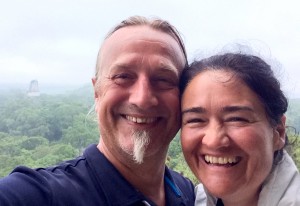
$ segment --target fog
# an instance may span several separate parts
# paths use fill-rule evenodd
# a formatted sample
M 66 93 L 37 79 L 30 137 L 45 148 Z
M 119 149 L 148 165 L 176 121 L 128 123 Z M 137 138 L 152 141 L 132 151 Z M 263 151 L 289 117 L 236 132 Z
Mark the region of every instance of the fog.
M 155 1 L 135 0 L 114 1 L 104 0 L 90 0 L 84 1 L 72 0 L 45 0 L 41 1 L 31 0 L 22 1 L 18 0 L 2 1 L 0 12 L 0 85 L 29 85 L 30 80 L 37 79 L 41 86 L 45 85 L 66 88 L 88 84 L 94 73 L 96 58 L 99 47 L 106 33 L 115 25 L 129 16 L 136 15 L 142 15 L 147 17 L 156 16 L 167 20 L 177 27 L 183 37 L 187 49 L 188 57 L 191 62 L 196 57 L 207 56 L 223 50 L 224 46 L 237 42 L 248 45 L 256 52 L 271 60 L 271 64 L 276 65 L 275 72 L 284 87 L 285 91 L 290 98 L 300 97 L 300 86 L 297 79 L 300 74 L 298 67 L 300 50 L 300 13 L 298 12 L 299 4 L 296 0 L 279 1 L 269 0 L 259 1 L 233 0 L 219 1 L 193 0 L 185 1 L 173 0 Z

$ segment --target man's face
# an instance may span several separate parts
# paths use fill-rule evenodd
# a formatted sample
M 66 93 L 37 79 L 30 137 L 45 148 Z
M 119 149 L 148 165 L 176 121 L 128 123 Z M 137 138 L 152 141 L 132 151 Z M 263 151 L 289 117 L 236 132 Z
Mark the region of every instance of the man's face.
M 120 29 L 114 33 L 106 40 L 99 55 L 101 60 L 100 65 L 100 75 L 98 79 L 93 81 L 95 88 L 95 97 L 96 111 L 98 115 L 102 146 L 105 150 L 114 155 L 125 156 L 133 154 L 135 138 L 133 134 L 147 134 L 149 141 L 145 151 L 145 158 L 155 155 L 159 157 L 166 154 L 169 143 L 178 131 L 180 124 L 180 109 L 178 84 L 179 80 L 179 76 L 184 65 L 184 59 L 183 54 L 177 42 L 170 36 L 162 32 L 156 31 L 146 26 L 133 26 Z

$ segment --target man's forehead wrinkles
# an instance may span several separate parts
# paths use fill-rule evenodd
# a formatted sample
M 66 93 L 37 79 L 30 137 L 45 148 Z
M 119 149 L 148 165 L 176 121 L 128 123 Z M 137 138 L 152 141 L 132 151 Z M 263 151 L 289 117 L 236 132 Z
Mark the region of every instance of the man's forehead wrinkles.
M 175 66 L 163 63 L 161 63 L 158 65 L 151 66 L 149 62 L 149 64 L 148 68 L 153 69 L 154 69 L 154 72 L 160 74 L 171 73 L 175 73 L 177 77 L 179 73 Z M 134 70 L 136 71 L 141 69 L 141 67 L 140 66 L 133 63 L 127 62 L 119 62 L 112 65 L 110 70 L 111 72 L 118 71 Z M 144 62 L 144 66 L 142 67 L 147 67 Z M 150 69 L 149 71 L 151 71 Z

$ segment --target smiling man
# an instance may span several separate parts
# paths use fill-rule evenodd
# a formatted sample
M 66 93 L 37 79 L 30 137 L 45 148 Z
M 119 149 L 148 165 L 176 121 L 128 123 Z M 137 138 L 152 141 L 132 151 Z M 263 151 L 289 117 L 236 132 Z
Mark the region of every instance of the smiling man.
M 159 205 L 177 205 L 165 194 L 168 189 L 167 183 L 177 187 L 171 177 L 166 176 L 169 172 L 165 167 L 165 160 L 169 143 L 177 133 L 180 123 L 179 91 L 178 87 L 179 77 L 186 63 L 185 52 L 179 37 L 169 24 L 158 21 L 148 22 L 144 19 L 133 18 L 111 33 L 104 42 L 98 56 L 96 75 L 93 79 L 95 94 L 95 107 L 98 117 L 101 136 L 100 141 L 97 147 L 104 155 L 131 184 L 150 200 Z M 187 187 L 192 191 L 192 186 L 187 183 Z M 163 180 L 170 177 L 170 182 Z
M 87 148 L 82 156 L 54 167 L 34 170 L 24 167 L 19 167 L 10 175 L 0 181 L 0 205 L 99 205 L 103 206 L 108 205 L 122 206 L 131 205 L 173 205 L 194 205 L 194 197 L 193 184 L 188 180 L 165 166 L 166 157 L 169 144 L 178 131 L 180 126 L 179 78 L 183 69 L 187 63 L 185 50 L 181 39 L 176 29 L 167 22 L 159 19 L 152 20 L 136 16 L 123 21 L 108 34 L 101 47 L 98 56 L 95 76 L 92 80 L 94 86 L 95 100 L 95 110 L 98 118 L 100 133 L 100 140 L 98 145 L 92 145 Z

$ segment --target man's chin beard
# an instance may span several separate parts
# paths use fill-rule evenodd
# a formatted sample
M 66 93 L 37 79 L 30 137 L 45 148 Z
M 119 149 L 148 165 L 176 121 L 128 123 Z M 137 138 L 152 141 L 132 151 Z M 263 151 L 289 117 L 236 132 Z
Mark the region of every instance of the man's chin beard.
M 132 135 L 134 143 L 133 150 L 133 160 L 138 164 L 142 164 L 144 160 L 144 157 L 147 146 L 149 144 L 150 140 L 149 134 L 148 132 L 143 130 L 144 131 L 134 131 Z

